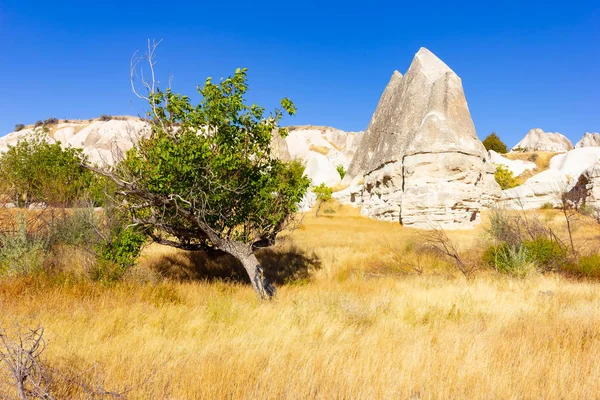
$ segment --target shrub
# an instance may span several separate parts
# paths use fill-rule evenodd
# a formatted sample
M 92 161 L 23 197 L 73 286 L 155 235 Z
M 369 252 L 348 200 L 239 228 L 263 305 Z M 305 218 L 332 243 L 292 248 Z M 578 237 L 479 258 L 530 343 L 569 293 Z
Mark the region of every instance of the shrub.
M 528 251 L 524 246 L 516 246 L 505 243 L 498 245 L 489 247 L 483 254 L 483 260 L 485 264 L 492 267 L 498 272 L 517 277 L 524 277 L 537 271 L 537 264 Z
M 17 132 L 22 130 L 26 127 L 25 126 L 24 124 L 16 124 L 15 127 L 15 132 Z
M 600 278 L 600 254 L 594 254 L 586 256 L 580 258 L 574 262 L 568 263 L 563 267 L 563 271 L 582 277 L 596 278 Z
M 100 121 L 109 121 L 113 119 L 113 117 L 109 115 L 103 114 L 97 119 Z
M 495 176 L 494 174 L 495 179 L 500 186 L 502 190 L 513 188 L 518 186 L 518 182 L 511 171 L 507 167 L 503 165 L 498 165 L 496 169 Z
M 324 203 L 329 202 L 332 198 L 332 194 L 333 192 L 331 188 L 327 186 L 323 183 L 322 183 L 311 190 L 316 194 L 317 205 L 316 216 L 318 217 L 319 210 Z
M 567 260 L 567 249 L 555 240 L 543 237 L 539 237 L 532 240 L 522 242 L 522 247 L 526 250 L 530 258 L 530 260 L 535 261 L 539 268 L 545 271 L 555 270 L 561 267 Z
M 40 127 L 44 125 L 44 122 L 40 120 L 38 120 L 34 125 L 35 128 Z
M 508 152 L 507 146 L 505 144 L 496 134 L 497 133 L 493 132 L 485 138 L 482 143 L 487 150 L 492 150 L 498 153 L 503 154 Z
M 22 275 L 38 271 L 42 268 L 48 252 L 48 242 L 44 236 L 35 234 L 28 232 L 27 218 L 23 215 L 17 215 L 14 229 L 0 233 L 0 275 Z
M 58 124 L 59 120 L 56 118 L 52 117 L 47 119 L 43 122 L 43 125 L 53 125 Z
M 554 205 L 551 203 L 547 202 L 541 205 L 540 210 L 549 210 L 554 209 Z
M 341 179 L 343 179 L 344 178 L 346 174 L 346 170 L 345 170 L 343 165 L 338 165 L 337 164 L 336 169 L 339 174 Z
M 19 141 L 15 146 L 10 146 L 5 154 L 0 156 L 0 175 L 3 179 L 0 183 L 0 190 L 19 204 L 22 200 L 26 204 L 33 202 L 45 202 L 50 205 L 71 206 L 75 201 L 93 196 L 99 198 L 93 200 L 101 201 L 100 197 L 104 195 L 101 191 L 105 178 L 100 178 L 87 169 L 81 166 L 81 151 L 71 148 L 63 149 L 59 143 L 48 144 L 42 136 L 36 136 L 29 139 Z

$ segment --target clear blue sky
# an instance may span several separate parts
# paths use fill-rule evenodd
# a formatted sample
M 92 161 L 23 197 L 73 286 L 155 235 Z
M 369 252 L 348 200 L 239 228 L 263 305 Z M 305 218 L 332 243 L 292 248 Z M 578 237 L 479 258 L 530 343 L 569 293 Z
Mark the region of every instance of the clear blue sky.
M 533 126 L 562 133 L 575 141 L 586 131 L 600 131 L 600 1 L 464 1 L 391 2 L 231 1 L 147 1 L 143 2 L 127 1 L 26 1 L 0 0 L 0 136 L 12 131 L 16 123 L 31 123 L 43 118 L 88 118 L 106 114 L 139 114 L 144 104 L 133 100 L 128 81 L 129 59 L 135 50 L 143 47 L 147 38 L 164 39 L 158 53 L 159 75 L 164 83 L 171 72 L 175 90 L 191 95 L 207 76 L 218 78 L 229 75 L 237 67 L 248 67 L 251 91 L 249 99 L 269 107 L 277 106 L 279 98 L 287 96 L 296 102 L 299 113 L 285 123 L 327 125 L 346 130 L 365 130 L 381 93 L 395 68 L 404 73 L 420 46 L 427 47 L 445 61 L 462 79 L 470 109 L 480 138 L 495 130 L 510 146 L 514 144 Z

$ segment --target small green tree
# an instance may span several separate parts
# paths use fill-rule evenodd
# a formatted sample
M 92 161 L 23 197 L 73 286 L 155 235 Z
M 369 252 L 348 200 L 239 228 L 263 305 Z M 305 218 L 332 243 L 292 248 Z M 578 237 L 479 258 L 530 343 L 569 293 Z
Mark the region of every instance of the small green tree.
M 203 250 L 211 254 L 227 253 L 238 260 L 245 269 L 256 292 L 263 298 L 271 298 L 275 293 L 254 253 L 257 249 L 274 245 L 277 234 L 287 227 L 311 181 L 303 175 L 303 166 L 283 162 L 272 155 L 270 146 L 272 137 L 284 112 L 294 115 L 296 108 L 288 98 L 281 101 L 282 108 L 265 115 L 265 108 L 246 104 L 245 95 L 248 89 L 247 69 L 237 69 L 234 75 L 214 84 L 209 77 L 198 91 L 202 99 L 198 105 L 193 105 L 189 97 L 158 88 L 154 82 L 141 82 L 147 93 L 140 94 L 133 84 L 135 93 L 147 101 L 150 107 L 149 115 L 152 128 L 152 134 L 127 153 L 125 160 L 113 170 L 89 168 L 109 177 L 116 183 L 123 198 L 124 206 L 130 213 L 131 223 L 140 228 L 155 242 L 187 250 Z M 153 55 L 157 45 L 150 45 L 147 53 L 140 60 L 147 61 L 150 69 L 154 68 Z M 135 57 L 132 63 L 132 77 L 134 77 L 137 64 Z M 279 128 L 279 134 L 284 138 L 287 134 L 287 129 Z
M 0 157 L 0 192 L 12 198 L 17 205 L 26 205 L 33 202 L 43 202 L 55 206 L 70 206 L 76 201 L 83 198 L 92 198 L 96 203 L 100 202 L 102 180 L 81 165 L 81 150 L 70 148 L 62 148 L 59 143 L 48 143 L 39 131 L 30 138 L 19 141 L 16 145 L 9 147 L 7 152 Z
M 337 164 L 336 169 L 339 174 L 341 179 L 343 179 L 345 177 L 346 173 L 346 171 L 343 165 L 338 165 Z
M 495 175 L 494 174 L 495 179 L 500 186 L 502 190 L 513 188 L 518 186 L 518 182 L 511 171 L 507 167 L 503 165 L 497 165 Z
M 506 144 L 497 136 L 495 132 L 493 132 L 485 138 L 482 143 L 487 150 L 492 150 L 498 153 L 503 154 L 508 152 Z
M 332 198 L 332 188 L 329 187 L 322 183 L 311 190 L 316 194 L 317 207 L 315 216 L 318 217 L 319 212 L 323 204 L 329 202 Z

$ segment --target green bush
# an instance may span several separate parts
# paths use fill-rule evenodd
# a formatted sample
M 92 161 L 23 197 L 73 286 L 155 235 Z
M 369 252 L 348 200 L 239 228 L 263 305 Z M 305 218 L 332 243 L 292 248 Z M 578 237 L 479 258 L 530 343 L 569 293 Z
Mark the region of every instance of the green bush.
M 59 123 L 59 120 L 56 118 L 52 117 L 47 119 L 43 122 L 43 125 L 54 125 Z
M 15 132 L 17 132 L 22 130 L 26 127 L 25 126 L 24 124 L 16 124 L 15 127 Z
M 513 188 L 518 186 L 518 182 L 511 171 L 507 167 L 503 165 L 498 165 L 496 169 L 495 176 L 494 174 L 495 179 L 500 186 L 502 190 Z
M 562 266 L 567 260 L 567 253 L 566 248 L 556 241 L 545 237 L 539 237 L 532 240 L 522 242 L 522 247 L 526 250 L 531 260 L 535 262 L 541 270 L 546 271 L 556 270 Z
M 33 202 L 43 202 L 55 206 L 72 206 L 77 200 L 91 198 L 97 206 L 103 201 L 104 193 L 103 189 L 108 187 L 107 180 L 96 175 L 81 165 L 81 150 L 70 148 L 63 149 L 59 143 L 47 143 L 39 133 L 30 138 L 19 141 L 15 146 L 9 146 L 7 152 L 0 156 L 0 191 L 11 198 L 18 205 L 26 205 Z
M 521 246 L 515 246 L 504 243 L 499 245 L 489 247 L 483 254 L 483 259 L 484 263 L 493 268 L 498 272 L 517 277 L 524 277 L 537 271 L 537 265 L 534 259 L 530 255 L 525 247 Z
M 5 231 L 0 233 L 0 276 L 7 275 L 11 276 L 27 274 L 41 270 L 47 257 L 49 245 L 47 238 L 42 235 L 35 235 L 28 232 L 26 216 L 21 215 L 17 215 L 14 229 Z
M 568 273 L 582 277 L 594 278 L 596 279 L 600 278 L 600 254 L 594 254 L 586 256 L 580 257 L 577 261 L 566 264 L 563 268 L 563 271 Z
M 505 144 L 496 134 L 497 133 L 493 132 L 485 138 L 482 143 L 487 150 L 492 150 L 498 153 L 503 154 L 508 152 L 507 146 Z
M 113 119 L 113 117 L 109 115 L 103 114 L 98 118 L 100 122 L 101 121 L 109 121 Z
M 337 164 L 336 169 L 339 174 L 341 179 L 343 179 L 345 177 L 346 173 L 346 171 L 343 165 L 338 165 Z
M 540 208 L 540 210 L 549 210 L 554 209 L 554 205 L 552 203 L 546 202 Z

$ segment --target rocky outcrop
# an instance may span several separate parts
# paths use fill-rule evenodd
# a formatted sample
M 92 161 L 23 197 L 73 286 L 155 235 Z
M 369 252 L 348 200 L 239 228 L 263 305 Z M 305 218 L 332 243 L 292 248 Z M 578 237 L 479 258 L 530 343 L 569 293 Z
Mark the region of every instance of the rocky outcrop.
M 347 183 L 360 183 L 364 185 L 360 199 L 362 213 L 374 218 L 391 221 L 398 221 L 407 226 L 426 228 L 439 225 L 446 228 L 469 228 L 480 221 L 480 209 L 491 204 L 500 196 L 500 189 L 493 176 L 495 170 L 487 152 L 476 134 L 459 77 L 445 64 L 427 49 L 423 48 L 418 51 L 405 77 L 395 71 L 386 88 L 349 168 Z
M 592 133 L 586 132 L 583 136 L 581 140 L 575 145 L 575 148 L 588 147 L 600 147 L 600 134 L 598 133 Z
M 19 141 L 40 133 L 43 139 L 51 143 L 59 142 L 65 147 L 73 147 L 82 149 L 83 154 L 87 156 L 90 163 L 100 165 L 113 165 L 118 161 L 123 158 L 125 153 L 139 141 L 141 137 L 149 135 L 151 126 L 145 121 L 135 117 L 117 117 L 109 121 L 91 120 L 78 120 L 67 122 L 63 122 L 43 128 L 36 129 L 32 127 L 0 137 L 0 152 L 6 151 L 9 145 L 14 145 Z
M 516 160 L 512 160 L 505 157 L 498 153 L 493 150 L 489 150 L 490 158 L 493 164 L 503 166 L 507 168 L 515 177 L 520 175 L 527 171 L 536 169 L 536 164 L 530 161 Z
M 503 191 L 498 206 L 510 209 L 537 209 L 545 204 L 560 205 L 562 193 L 571 192 L 585 171 L 600 161 L 600 147 L 587 147 L 585 148 L 577 148 L 565 153 L 554 156 L 550 161 L 549 169 L 531 177 L 521 185 L 515 188 Z
M 595 210 L 600 211 L 600 163 L 596 163 L 585 170 L 580 176 L 575 186 L 572 190 L 572 194 L 571 198 L 579 199 L 579 206 L 584 205 Z
M 522 140 L 513 147 L 510 151 L 515 151 L 532 152 L 537 151 L 560 152 L 565 152 L 574 148 L 570 140 L 560 133 L 555 133 L 545 132 L 539 128 L 534 128 L 529 131 Z
M 289 126 L 289 134 L 285 139 L 290 159 L 300 159 L 306 166 L 305 172 L 312 181 L 313 186 L 323 183 L 329 186 L 337 186 L 341 181 L 341 177 L 336 168 L 340 165 L 346 171 L 355 154 L 363 132 L 346 132 L 335 128 L 322 126 Z

